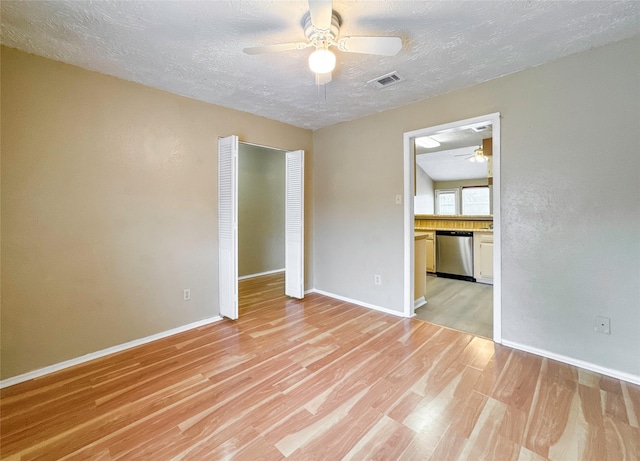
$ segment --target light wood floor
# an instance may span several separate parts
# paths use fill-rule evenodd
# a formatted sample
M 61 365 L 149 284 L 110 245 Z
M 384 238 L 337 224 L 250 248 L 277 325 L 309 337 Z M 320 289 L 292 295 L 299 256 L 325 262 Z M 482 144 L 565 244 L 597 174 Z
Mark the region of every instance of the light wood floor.
M 0 392 L 2 459 L 86 460 L 136 459 L 257 460 L 286 459 L 421 460 L 637 460 L 640 456 L 640 387 L 504 347 L 487 340 L 418 320 L 400 318 L 313 294 L 301 301 L 284 298 L 276 275 L 263 278 L 266 290 L 260 293 L 260 280 L 243 282 L 241 315 L 239 321 L 222 321 L 12 387 Z
M 426 296 L 427 304 L 415 310 L 416 316 L 423 320 L 490 339 L 493 335 L 493 286 L 485 284 L 427 275 Z

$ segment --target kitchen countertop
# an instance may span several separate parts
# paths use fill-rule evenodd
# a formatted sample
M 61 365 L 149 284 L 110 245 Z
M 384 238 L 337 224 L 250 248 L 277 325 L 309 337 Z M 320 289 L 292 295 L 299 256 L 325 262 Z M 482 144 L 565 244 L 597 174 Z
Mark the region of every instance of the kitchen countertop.
M 417 227 L 413 230 L 416 234 L 425 232 L 434 231 L 453 231 L 472 232 L 476 232 L 493 233 L 493 229 L 474 229 L 456 228 L 436 227 L 438 228 L 428 227 Z
M 429 220 L 442 220 L 471 221 L 493 221 L 493 215 L 434 215 L 416 214 L 414 219 Z

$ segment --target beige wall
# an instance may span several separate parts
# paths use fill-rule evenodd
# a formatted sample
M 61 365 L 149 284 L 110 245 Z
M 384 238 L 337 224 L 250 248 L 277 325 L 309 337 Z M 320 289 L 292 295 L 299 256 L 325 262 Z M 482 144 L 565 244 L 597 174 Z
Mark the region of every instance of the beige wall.
M 285 265 L 285 248 L 284 244 L 285 222 L 285 152 L 240 143 L 239 150 L 238 179 L 238 275 L 243 276 L 282 269 Z
M 435 199 L 434 188 L 434 183 L 428 174 L 418 165 L 414 163 L 415 167 L 415 186 L 416 194 L 414 198 L 414 214 L 433 214 L 434 212 Z
M 403 133 L 432 126 L 496 112 L 501 112 L 502 319 L 503 339 L 640 376 L 640 144 L 640 36 L 575 55 L 525 71 L 417 103 L 316 131 L 314 135 L 314 256 L 314 283 L 316 288 L 401 312 L 403 308 L 403 207 L 394 204 L 394 195 L 403 193 Z M 611 317 L 611 335 L 596 334 L 593 330 L 596 315 Z M 382 274 L 383 286 L 373 285 L 374 273 Z M 362 164 L 367 164 L 367 175 L 362 175 Z
M 252 115 L 188 99 L 2 47 L 1 75 L 2 221 L 2 308 L 1 317 L 2 379 L 217 315 L 217 137 L 238 134 L 241 140 L 290 150 L 305 149 L 308 172 L 311 168 L 312 132 Z M 307 178 L 307 217 L 312 217 L 310 174 Z M 311 280 L 311 253 L 307 252 L 307 280 Z M 182 301 L 183 288 L 191 288 L 190 302 Z

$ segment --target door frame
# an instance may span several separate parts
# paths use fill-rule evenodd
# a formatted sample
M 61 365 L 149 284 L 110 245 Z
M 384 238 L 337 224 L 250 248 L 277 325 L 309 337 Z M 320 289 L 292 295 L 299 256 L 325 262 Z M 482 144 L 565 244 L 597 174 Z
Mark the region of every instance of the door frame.
M 303 149 L 295 151 L 243 141 L 236 135 L 218 136 L 218 157 L 220 149 L 220 139 L 232 137 L 235 137 L 235 141 L 236 151 L 234 160 L 235 166 L 236 179 L 233 183 L 235 188 L 235 216 L 236 220 L 233 224 L 235 231 L 235 239 L 236 243 L 234 252 L 236 277 L 234 295 L 235 310 L 236 316 L 234 319 L 239 317 L 238 280 L 237 274 L 238 260 L 238 226 L 237 217 L 239 203 L 238 198 L 239 179 L 238 175 L 239 171 L 239 165 L 238 158 L 240 154 L 240 145 L 248 145 L 268 149 L 274 151 L 282 152 L 285 157 L 285 177 L 288 173 L 288 153 L 294 153 L 301 152 L 302 158 L 302 171 L 301 175 L 302 187 L 302 195 L 301 204 L 302 208 L 301 255 L 300 282 L 302 287 L 299 299 L 304 299 L 304 262 L 305 258 L 304 223 L 304 210 L 305 206 L 304 191 L 305 176 L 304 175 L 304 164 L 305 158 Z M 219 223 L 220 196 L 219 192 L 220 184 L 220 173 L 217 177 L 218 196 L 217 198 L 218 220 L 218 227 Z M 221 284 L 220 267 L 221 256 L 220 255 L 220 243 L 218 238 L 218 283 Z M 287 245 L 287 223 L 288 217 L 285 209 L 285 253 Z M 285 255 L 285 279 L 289 271 L 286 253 Z M 288 189 L 289 185 L 287 179 L 285 179 L 285 197 L 288 197 Z M 218 300 L 221 292 L 219 285 L 218 290 Z M 285 295 L 287 290 L 285 284 Z M 218 307 L 220 312 L 220 303 Z
M 501 180 L 500 112 L 485 115 L 420 129 L 403 133 L 404 164 L 404 317 L 411 317 L 415 315 L 414 310 L 414 234 L 415 220 L 414 215 L 415 159 L 413 138 L 427 136 L 446 130 L 454 130 L 469 125 L 481 123 L 491 123 L 493 137 L 493 233 L 494 237 L 493 264 L 494 275 L 493 284 L 493 342 L 502 343 L 502 322 L 501 287 L 502 283 L 501 258 Z

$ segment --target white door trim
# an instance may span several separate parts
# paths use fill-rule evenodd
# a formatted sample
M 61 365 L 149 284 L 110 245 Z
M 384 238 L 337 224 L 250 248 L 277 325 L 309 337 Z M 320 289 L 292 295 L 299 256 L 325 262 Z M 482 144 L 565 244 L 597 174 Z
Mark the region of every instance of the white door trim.
M 285 295 L 300 299 L 304 299 L 304 157 L 304 150 L 286 152 L 285 211 Z
M 218 292 L 219 314 L 233 320 L 238 319 L 238 136 L 218 137 L 218 200 L 217 204 L 218 216 Z
M 218 199 L 217 203 L 218 215 L 218 307 L 220 315 L 235 320 L 239 317 L 238 294 L 238 178 L 238 157 L 240 144 L 255 146 L 281 152 L 289 159 L 290 154 L 298 157 L 301 161 L 300 169 L 301 173 L 299 191 L 301 195 L 298 212 L 300 216 L 299 258 L 299 264 L 286 264 L 285 270 L 285 278 L 289 287 L 296 285 L 296 290 L 289 290 L 290 295 L 300 299 L 304 299 L 304 254 L 305 250 L 304 239 L 304 210 L 305 206 L 304 193 L 304 151 L 288 151 L 284 149 L 241 141 L 236 134 L 231 136 L 218 138 Z M 230 142 L 232 150 L 232 157 L 230 185 L 231 186 L 230 197 L 231 202 L 230 207 L 232 237 L 231 242 L 225 249 L 232 257 L 226 259 L 227 264 L 224 268 L 231 267 L 226 272 L 232 276 L 223 277 L 221 266 L 223 262 L 220 231 L 221 192 L 220 171 L 220 140 Z M 290 184 L 285 182 L 285 196 L 288 197 Z M 289 217 L 285 216 L 285 234 L 286 234 L 289 222 Z M 290 162 L 286 159 L 285 164 L 286 173 Z M 297 280 L 293 280 L 291 276 L 295 276 Z M 285 255 L 285 263 L 288 256 Z
M 490 122 L 492 126 L 493 140 L 493 226 L 494 241 L 493 266 L 494 272 L 493 295 L 493 340 L 497 343 L 502 343 L 501 268 L 501 235 L 500 176 L 501 172 L 500 163 L 501 150 L 500 143 L 500 112 L 407 132 L 403 134 L 404 158 L 404 303 L 404 317 L 410 317 L 414 315 L 414 204 L 413 196 L 414 187 L 414 156 L 413 139 L 417 137 L 428 136 L 440 131 L 459 128 L 468 125 L 485 122 Z

